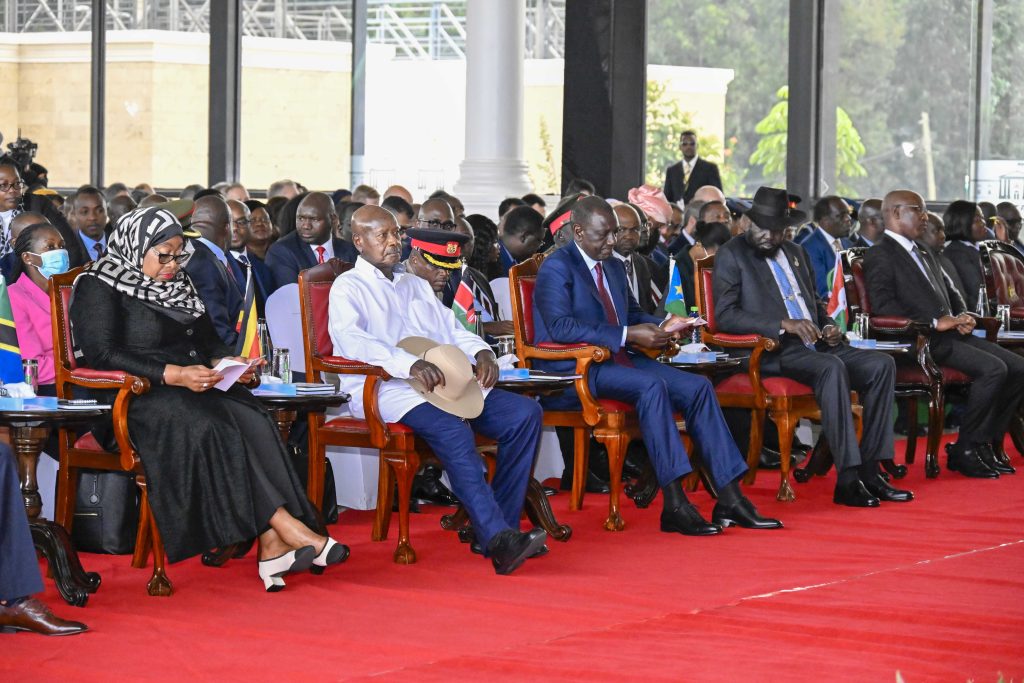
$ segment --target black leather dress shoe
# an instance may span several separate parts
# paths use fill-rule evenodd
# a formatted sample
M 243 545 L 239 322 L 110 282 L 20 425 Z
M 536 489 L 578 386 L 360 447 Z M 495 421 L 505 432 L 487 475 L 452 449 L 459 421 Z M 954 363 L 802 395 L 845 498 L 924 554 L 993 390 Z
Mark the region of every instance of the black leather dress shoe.
M 723 528 L 717 524 L 707 522 L 700 514 L 694 505 L 687 503 L 672 510 L 663 510 L 661 514 L 660 527 L 663 532 L 673 532 L 691 536 L 706 536 L 722 534 Z
M 500 575 L 506 575 L 512 573 L 528 559 L 535 556 L 545 544 L 547 534 L 543 529 L 535 528 L 528 532 L 521 532 L 511 529 L 507 529 L 497 534 L 488 544 L 487 553 L 491 560 L 496 573 Z
M 726 508 L 720 501 L 715 505 L 712 515 L 712 522 L 724 528 L 734 525 L 744 528 L 753 529 L 773 529 L 782 528 L 783 524 L 779 520 L 761 516 L 749 499 L 742 497 L 733 505 Z
M 833 499 L 834 503 L 854 507 L 879 507 L 880 503 L 879 498 L 871 494 L 860 479 L 856 479 L 844 485 L 837 485 L 834 491 L 834 495 Z
M 481 545 L 478 541 L 475 540 L 470 543 L 470 549 L 472 553 L 479 555 L 483 555 L 483 549 Z M 546 555 L 550 551 L 546 543 L 536 552 L 527 559 L 532 559 Z
M 959 472 L 965 476 L 972 478 L 996 479 L 1000 477 L 999 473 L 991 468 L 982 460 L 979 448 L 966 449 L 962 450 L 953 445 L 947 445 L 947 468 L 951 471 Z
M 884 502 L 908 502 L 913 500 L 914 496 L 913 492 L 906 490 L 901 490 L 893 487 L 879 475 L 862 480 L 865 489 L 873 496 Z
M 411 498 L 422 504 L 428 504 L 444 506 L 456 506 L 459 502 L 457 498 L 441 481 L 442 469 L 434 465 L 427 465 L 414 477 Z
M 88 630 L 87 626 L 80 622 L 65 620 L 53 614 L 45 604 L 34 598 L 29 598 L 15 605 L 0 605 L 0 633 L 9 633 L 19 631 L 25 631 L 52 636 L 74 635 Z
M 1014 474 L 1016 470 L 1009 464 L 1008 459 L 1004 461 L 997 455 L 993 447 L 988 444 L 983 444 L 977 448 L 979 456 L 984 464 L 1001 475 L 1006 474 Z

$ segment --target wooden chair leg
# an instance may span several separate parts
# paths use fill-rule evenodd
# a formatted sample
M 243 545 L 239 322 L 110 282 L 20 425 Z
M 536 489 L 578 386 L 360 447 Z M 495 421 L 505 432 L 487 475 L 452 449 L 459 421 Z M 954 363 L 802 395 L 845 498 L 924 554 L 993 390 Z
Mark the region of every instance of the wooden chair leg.
M 399 525 L 399 535 L 398 544 L 394 553 L 394 562 L 400 564 L 412 564 L 416 562 L 416 554 L 410 542 L 409 533 L 409 511 L 413 478 L 419 467 L 419 458 L 414 452 L 410 453 L 404 452 L 390 455 L 386 458 L 393 469 L 397 483 L 398 493 Z
M 391 468 L 382 454 L 379 460 L 378 491 L 376 512 L 371 537 L 372 541 L 381 541 L 386 540 L 388 535 L 393 503 L 394 479 Z
M 605 445 L 608 453 L 610 479 L 609 514 L 604 524 L 605 529 L 611 531 L 619 531 L 624 529 L 624 523 L 619 506 L 623 485 L 621 480 L 624 458 L 629 441 L 628 436 L 618 432 L 598 435 L 598 440 Z
M 780 485 L 777 495 L 777 500 L 784 502 L 792 502 L 797 498 L 789 480 L 791 469 L 792 442 L 796 426 L 796 422 L 791 417 L 787 411 L 772 415 L 772 419 L 776 423 L 779 439 L 781 464 L 780 469 Z
M 749 486 L 755 482 L 760 461 L 760 454 L 763 448 L 763 441 L 764 439 L 763 428 L 765 417 L 765 411 L 756 409 L 751 411 L 751 415 L 750 438 L 748 447 L 747 460 L 748 470 L 742 481 Z
M 154 563 L 153 573 L 147 585 L 147 592 L 151 596 L 169 597 L 173 591 L 171 582 L 165 571 L 165 554 L 161 537 L 151 510 L 147 516 L 150 522 L 150 531 Z M 144 494 L 143 503 L 147 509 L 149 508 L 148 495 Z
M 137 532 L 136 542 L 131 564 L 132 568 L 142 568 L 146 566 L 148 558 L 152 545 L 152 536 L 151 531 L 153 526 L 151 518 L 152 514 L 148 501 L 147 489 L 144 482 L 140 481 L 141 477 L 137 477 L 136 482 L 140 492 L 140 515 Z
M 905 462 L 908 464 L 914 464 L 916 457 L 916 447 L 918 432 L 918 422 L 917 417 L 918 403 L 917 398 L 912 396 L 907 399 L 907 439 L 905 455 Z
M 308 420 L 308 468 L 307 495 L 314 509 L 319 511 L 322 507 L 324 492 L 324 480 L 326 468 L 326 457 L 325 446 L 321 444 L 317 436 L 319 427 L 322 422 L 322 414 L 318 421 L 312 412 Z
M 935 478 L 939 475 L 940 469 L 938 461 L 939 446 L 944 424 L 944 388 L 940 385 L 932 387 L 929 399 L 929 414 L 927 444 L 927 449 L 925 457 L 925 473 L 927 478 Z
M 74 516 L 74 508 L 77 495 L 78 473 L 80 471 L 62 460 L 57 476 L 57 496 L 54 516 L 56 523 L 63 527 L 70 535 Z
M 581 510 L 586 486 L 587 475 L 589 470 L 589 437 L 588 430 L 581 428 L 573 428 L 574 442 L 574 467 L 572 487 L 569 504 L 570 510 Z

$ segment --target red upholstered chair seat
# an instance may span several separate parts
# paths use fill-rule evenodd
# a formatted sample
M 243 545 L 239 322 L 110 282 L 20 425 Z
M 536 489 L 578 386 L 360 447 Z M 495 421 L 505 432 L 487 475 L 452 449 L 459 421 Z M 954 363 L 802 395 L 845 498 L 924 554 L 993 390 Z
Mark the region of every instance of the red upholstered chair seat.
M 74 447 L 75 449 L 99 452 L 107 452 L 100 446 L 92 432 L 88 432 L 75 442 Z
M 328 420 L 324 425 L 324 429 L 328 429 L 339 432 L 358 433 L 368 433 L 369 431 L 366 420 L 349 416 L 343 416 Z M 387 423 L 388 430 L 393 433 L 411 433 L 412 429 L 400 423 Z
M 635 406 L 615 400 L 609 399 L 598 399 L 597 401 L 603 411 L 610 413 L 632 412 Z
M 781 377 L 762 377 L 762 383 L 766 392 L 773 396 L 802 396 L 813 395 L 812 388 L 789 378 Z M 748 373 L 740 373 L 730 376 L 714 387 L 718 393 L 735 394 L 753 394 L 754 390 Z

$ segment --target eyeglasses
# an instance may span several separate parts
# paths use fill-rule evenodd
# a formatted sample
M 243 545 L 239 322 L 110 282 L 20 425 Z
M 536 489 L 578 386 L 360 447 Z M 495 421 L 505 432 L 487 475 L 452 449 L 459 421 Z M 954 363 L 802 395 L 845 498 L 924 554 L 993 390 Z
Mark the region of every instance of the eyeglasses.
M 253 222 L 249 219 L 242 218 L 244 219 L 236 219 L 232 222 L 237 225 L 246 227 L 251 226 Z
M 418 219 L 416 223 L 429 229 L 449 231 L 453 231 L 456 227 L 456 223 L 449 221 L 445 221 L 443 222 L 436 219 L 426 220 Z
M 18 181 L 14 183 L 0 183 L 0 194 L 5 194 L 15 189 L 22 192 L 27 188 L 27 184 L 22 181 Z
M 154 249 L 153 250 L 155 254 L 156 252 L 158 260 L 161 265 L 166 265 L 172 262 L 172 261 L 179 265 L 183 265 L 188 262 L 192 255 L 192 252 L 184 252 L 179 254 L 165 253 L 159 252 Z

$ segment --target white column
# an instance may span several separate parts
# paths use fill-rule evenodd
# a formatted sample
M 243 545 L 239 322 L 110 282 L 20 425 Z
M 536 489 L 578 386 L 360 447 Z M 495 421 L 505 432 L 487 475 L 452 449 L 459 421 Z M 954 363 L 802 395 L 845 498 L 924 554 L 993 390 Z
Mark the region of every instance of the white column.
M 464 204 L 468 214 L 481 213 L 497 220 L 497 204 L 506 196 L 520 196 L 532 190 L 527 174 L 527 166 L 522 157 L 523 139 L 522 127 L 525 26 L 525 0 L 468 0 L 466 11 L 466 89 L 465 158 L 460 165 L 460 176 L 452 191 Z

